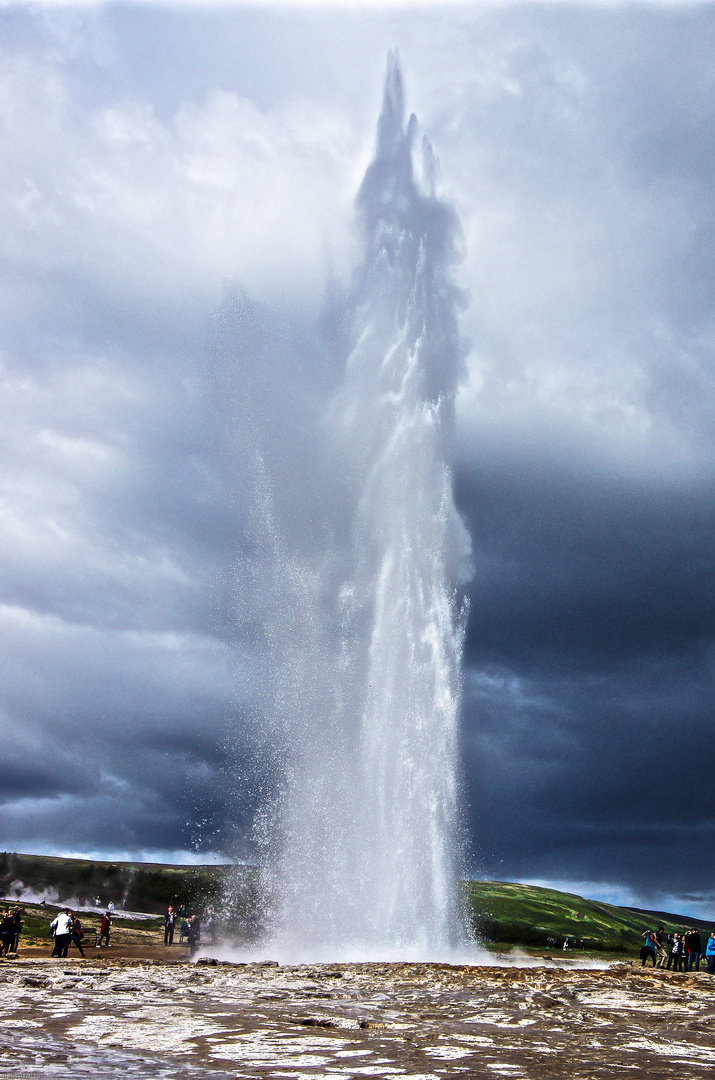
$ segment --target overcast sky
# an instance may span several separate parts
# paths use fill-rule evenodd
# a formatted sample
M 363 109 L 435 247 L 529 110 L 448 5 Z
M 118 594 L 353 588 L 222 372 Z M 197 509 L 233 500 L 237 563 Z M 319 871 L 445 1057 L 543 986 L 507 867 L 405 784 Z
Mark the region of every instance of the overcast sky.
M 240 434 L 257 425 L 284 483 L 283 506 L 297 549 L 309 547 L 320 509 L 319 489 L 307 511 L 300 497 L 316 455 L 311 436 L 339 381 L 341 355 L 331 314 L 357 260 L 354 198 L 372 151 L 387 50 L 400 49 L 408 103 L 440 159 L 440 189 L 461 217 L 464 252 L 457 279 L 469 299 L 461 323 L 471 348 L 458 400 L 455 492 L 472 539 L 474 563 L 464 667 L 463 754 L 471 871 L 483 876 L 558 883 L 591 896 L 708 914 L 715 911 L 709 858 L 715 839 L 711 755 L 715 677 L 715 413 L 715 6 L 559 5 L 392 6 L 0 6 L 0 714 L 6 767 L 0 772 L 0 848 L 175 860 L 244 854 L 251 793 L 230 791 L 230 771 L 251 765 L 250 732 L 264 670 L 249 597 L 236 588 L 246 539 L 246 475 Z M 249 320 L 254 341 L 251 421 L 237 417 L 230 337 Z

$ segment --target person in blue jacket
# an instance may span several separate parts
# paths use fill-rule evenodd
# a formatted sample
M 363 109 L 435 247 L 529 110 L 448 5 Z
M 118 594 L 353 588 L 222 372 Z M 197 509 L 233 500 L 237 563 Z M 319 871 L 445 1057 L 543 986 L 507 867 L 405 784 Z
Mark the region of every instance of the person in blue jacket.
M 656 936 L 654 932 L 645 931 L 641 935 L 644 939 L 644 944 L 640 951 L 640 955 L 642 966 L 646 965 L 647 960 L 651 959 L 654 969 L 656 965 Z
M 706 953 L 707 971 L 710 975 L 715 974 L 715 931 L 711 933 L 706 946 Z

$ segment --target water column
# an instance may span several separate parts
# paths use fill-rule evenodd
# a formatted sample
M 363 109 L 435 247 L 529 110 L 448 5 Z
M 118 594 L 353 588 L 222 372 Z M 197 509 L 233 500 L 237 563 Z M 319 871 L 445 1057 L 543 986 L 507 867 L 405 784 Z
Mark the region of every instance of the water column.
M 419 184 L 413 162 L 416 120 L 405 121 L 402 77 L 396 57 L 390 55 L 375 155 L 358 194 L 357 211 L 364 238 L 364 258 L 357 274 L 349 312 L 353 344 L 341 389 L 333 402 L 327 422 L 333 443 L 343 456 L 346 482 L 354 494 L 349 551 L 333 584 L 294 569 L 286 588 L 287 606 L 300 606 L 301 660 L 282 681 L 281 708 L 289 714 L 285 749 L 286 777 L 280 814 L 280 852 L 274 882 L 277 899 L 272 932 L 276 948 L 297 959 L 445 959 L 461 935 L 456 885 L 459 824 L 458 722 L 463 615 L 457 599 L 458 582 L 469 552 L 468 537 L 453 502 L 449 456 L 457 385 L 463 370 L 464 349 L 456 326 L 460 298 L 452 277 L 459 231 L 455 213 L 434 195 L 434 158 L 426 142 Z

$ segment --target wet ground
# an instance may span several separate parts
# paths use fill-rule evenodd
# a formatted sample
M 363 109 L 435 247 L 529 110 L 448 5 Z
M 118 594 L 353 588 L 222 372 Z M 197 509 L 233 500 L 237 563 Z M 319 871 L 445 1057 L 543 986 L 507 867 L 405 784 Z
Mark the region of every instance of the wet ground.
M 0 1078 L 14 1076 L 184 1078 L 311 1078 L 408 1077 L 429 1080 L 456 1077 L 610 1080 L 615 1076 L 659 1078 L 712 1078 L 715 1067 L 715 981 L 706 974 L 678 975 L 622 964 L 606 970 L 394 964 L 365 964 L 300 966 L 164 963 L 103 956 L 80 960 L 20 959 L 0 963 Z

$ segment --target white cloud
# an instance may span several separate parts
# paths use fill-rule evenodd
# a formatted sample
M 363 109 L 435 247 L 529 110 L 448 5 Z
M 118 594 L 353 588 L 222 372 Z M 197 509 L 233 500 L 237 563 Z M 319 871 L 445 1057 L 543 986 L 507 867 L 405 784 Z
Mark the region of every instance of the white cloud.
M 251 102 L 227 91 L 211 90 L 200 105 L 185 104 L 165 123 L 157 118 L 151 104 L 122 101 L 92 111 L 76 107 L 61 66 L 40 57 L 6 58 L 0 89 L 0 102 L 5 130 L 0 159 L 0 194 L 6 208 L 0 219 L 0 241 L 9 267 L 73 274 L 105 289 L 162 298 L 200 297 L 204 303 L 214 303 L 227 276 L 241 279 L 256 297 L 320 298 L 327 264 L 344 271 L 350 238 L 355 160 L 360 154 L 359 138 L 347 115 L 337 108 L 296 99 L 262 111 Z

